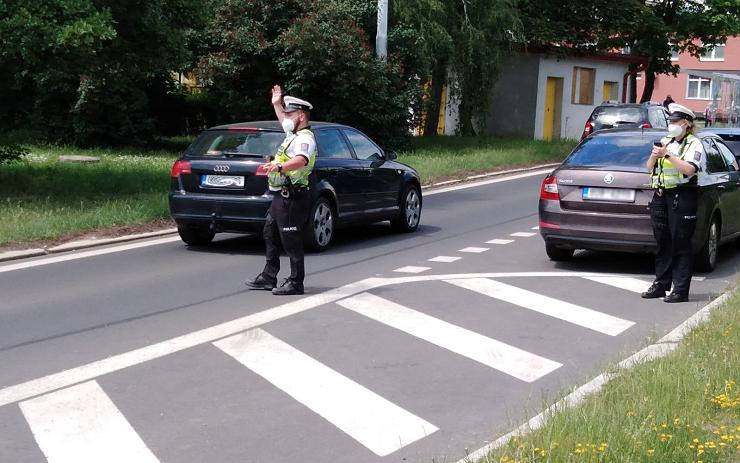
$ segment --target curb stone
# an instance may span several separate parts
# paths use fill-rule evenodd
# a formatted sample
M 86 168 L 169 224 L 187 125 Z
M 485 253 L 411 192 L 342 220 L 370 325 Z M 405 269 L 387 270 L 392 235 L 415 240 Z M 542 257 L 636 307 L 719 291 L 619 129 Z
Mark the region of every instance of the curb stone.
M 54 247 L 33 249 L 16 251 L 9 251 L 0 253 L 0 262 L 12 260 L 39 256 L 94 247 L 117 243 L 137 240 L 177 233 L 177 228 L 169 228 L 162 230 L 151 232 L 128 235 L 112 238 L 91 239 L 71 241 Z
M 170 228 L 153 232 L 128 235 L 114 238 L 108 238 L 80 240 L 72 241 L 48 248 L 39 248 L 23 250 L 0 252 L 0 262 L 19 259 L 34 257 L 62 252 L 82 249 L 121 242 L 131 241 L 153 237 L 177 233 L 177 228 Z M 422 185 L 422 190 L 426 190 L 461 183 L 478 180 L 489 177 L 499 176 L 556 166 L 560 163 L 548 163 L 528 167 L 497 171 L 474 175 L 459 179 L 455 179 L 426 185 Z

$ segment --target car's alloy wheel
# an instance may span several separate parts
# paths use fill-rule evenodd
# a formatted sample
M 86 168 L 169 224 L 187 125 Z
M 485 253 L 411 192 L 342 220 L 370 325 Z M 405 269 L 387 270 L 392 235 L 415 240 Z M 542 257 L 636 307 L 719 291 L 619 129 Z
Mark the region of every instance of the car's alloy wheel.
M 215 233 L 207 226 L 189 226 L 183 225 L 178 227 L 178 233 L 184 243 L 192 246 L 196 246 L 209 244 L 214 239 Z
M 408 185 L 404 191 L 399 203 L 399 217 L 391 221 L 392 226 L 398 231 L 403 232 L 410 232 L 415 231 L 419 224 L 422 206 L 421 199 L 418 189 L 415 185 Z
M 711 272 L 715 269 L 718 253 L 718 249 L 720 228 L 718 220 L 715 216 L 709 225 L 705 243 L 696 259 L 696 269 L 701 272 Z
M 306 231 L 306 239 L 309 248 L 315 251 L 323 251 L 329 247 L 334 235 L 334 214 L 333 209 L 329 201 L 323 197 L 319 197 L 312 208 Z

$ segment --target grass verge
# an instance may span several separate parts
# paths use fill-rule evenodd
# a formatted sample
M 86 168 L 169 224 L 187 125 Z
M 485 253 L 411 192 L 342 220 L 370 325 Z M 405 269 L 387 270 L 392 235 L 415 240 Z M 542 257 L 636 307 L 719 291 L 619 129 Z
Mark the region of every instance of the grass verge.
M 24 247 L 37 240 L 52 240 L 77 234 L 85 231 L 144 224 L 169 218 L 166 194 L 169 187 L 169 173 L 171 165 L 188 142 L 185 138 L 162 140 L 157 150 L 144 151 L 135 149 L 83 149 L 63 146 L 27 145 L 31 153 L 25 161 L 0 166 L 0 246 Z M 409 150 L 399 153 L 399 160 L 418 169 L 424 184 L 505 168 L 561 161 L 574 145 L 574 141 L 549 142 L 517 139 L 501 139 L 489 137 L 436 137 L 414 139 Z M 61 155 L 83 155 L 98 157 L 100 162 L 85 164 L 58 161 Z
M 597 393 L 587 398 L 579 405 L 548 413 L 543 427 L 529 434 L 511 439 L 506 445 L 490 453 L 479 462 L 491 463 L 630 462 L 663 463 L 685 462 L 696 463 L 720 463 L 740 462 L 740 366 L 740 293 L 736 290 L 729 300 L 712 311 L 709 321 L 692 330 L 683 340 L 675 351 L 662 358 L 640 364 L 618 374 Z

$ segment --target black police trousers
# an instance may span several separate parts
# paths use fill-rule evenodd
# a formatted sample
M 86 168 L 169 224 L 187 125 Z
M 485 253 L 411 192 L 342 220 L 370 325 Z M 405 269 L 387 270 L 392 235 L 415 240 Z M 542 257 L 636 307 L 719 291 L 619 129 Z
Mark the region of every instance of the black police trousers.
M 672 292 L 683 295 L 689 295 L 693 266 L 692 237 L 696 227 L 698 189 L 689 187 L 678 187 L 662 191 L 664 194 L 655 193 L 649 207 L 653 232 L 657 245 L 657 252 L 655 262 L 655 282 L 659 283 L 666 291 L 672 287 Z
M 289 257 L 291 270 L 289 279 L 294 283 L 302 286 L 305 275 L 303 231 L 307 221 L 310 207 L 310 195 L 307 187 L 296 191 L 288 198 L 284 198 L 279 192 L 275 193 L 268 213 L 263 231 L 263 236 L 266 249 L 266 263 L 262 274 L 272 280 L 275 280 L 280 269 L 280 256 L 282 250 Z

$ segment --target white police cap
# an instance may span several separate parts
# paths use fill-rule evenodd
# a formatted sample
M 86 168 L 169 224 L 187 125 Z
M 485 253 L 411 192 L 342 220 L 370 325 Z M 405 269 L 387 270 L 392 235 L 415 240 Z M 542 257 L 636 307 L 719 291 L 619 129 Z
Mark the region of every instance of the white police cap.
M 684 119 L 693 122 L 694 116 L 694 112 L 686 107 L 682 105 L 676 103 L 672 103 L 668 105 L 669 114 L 670 113 L 668 117 L 669 121 L 674 120 Z
M 310 103 L 304 100 L 294 97 L 290 96 L 286 96 L 283 98 L 284 106 L 284 112 L 292 112 L 298 110 L 310 111 L 313 107 Z

